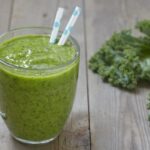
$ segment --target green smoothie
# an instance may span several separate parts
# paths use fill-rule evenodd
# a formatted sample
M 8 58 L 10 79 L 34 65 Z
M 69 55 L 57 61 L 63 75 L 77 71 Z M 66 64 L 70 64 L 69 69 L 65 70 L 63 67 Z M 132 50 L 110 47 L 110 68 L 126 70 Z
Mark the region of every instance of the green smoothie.
M 25 140 L 34 141 L 42 141 L 47 140 L 53 138 L 59 134 L 62 129 L 71 110 L 73 101 L 75 94 L 78 73 L 79 55 L 75 47 L 69 42 L 63 46 L 59 46 L 56 44 L 49 44 L 49 36 L 45 35 L 22 35 L 5 41 L 0 44 L 0 61 L 1 59 L 0 68 L 0 104 L 1 110 L 6 116 L 5 121 L 9 129 L 14 136 L 21 139 Z

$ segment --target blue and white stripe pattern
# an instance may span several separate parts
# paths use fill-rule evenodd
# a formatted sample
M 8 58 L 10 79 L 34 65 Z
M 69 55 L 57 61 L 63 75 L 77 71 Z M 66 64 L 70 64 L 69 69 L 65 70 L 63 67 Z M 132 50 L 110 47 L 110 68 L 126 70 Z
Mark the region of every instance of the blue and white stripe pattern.
M 64 12 L 64 8 L 58 8 L 57 12 L 53 26 L 52 33 L 51 34 L 50 41 L 49 42 L 53 44 L 56 42 L 57 37 L 59 30 L 61 22 L 62 17 Z
M 64 45 L 68 38 L 71 32 L 74 25 L 77 20 L 78 16 L 79 17 L 81 10 L 78 6 L 74 9 L 74 10 L 72 15 L 63 33 L 58 43 L 58 45 Z

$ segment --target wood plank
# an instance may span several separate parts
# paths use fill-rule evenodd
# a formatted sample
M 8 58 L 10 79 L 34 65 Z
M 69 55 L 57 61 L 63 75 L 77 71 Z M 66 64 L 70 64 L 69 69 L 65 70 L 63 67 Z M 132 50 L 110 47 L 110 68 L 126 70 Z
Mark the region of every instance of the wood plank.
M 57 6 L 57 0 L 50 1 L 48 0 L 25 0 L 15 0 L 14 3 L 13 12 L 11 20 L 10 28 L 14 28 L 24 26 L 34 26 L 32 25 L 41 26 L 50 26 L 54 17 L 55 17 L 55 14 Z M 10 137 L 9 133 L 4 124 L 1 120 L 0 130 L 1 134 L 0 135 L 0 150 L 27 150 L 25 149 L 32 150 L 47 150 L 49 149 L 58 150 L 58 140 L 55 141 L 50 144 L 48 144 L 40 146 L 33 146 L 21 144 L 18 142 L 17 142 Z M 3 1 L 3 4 L 7 5 L 9 0 L 6 0 L 7 1 L 6 4 L 5 4 L 5 0 L 1 0 L 0 1 Z M 5 8 L 8 12 L 9 11 L 8 6 L 5 6 Z M 3 24 L 7 26 L 6 30 L 8 27 L 7 22 L 5 22 L 5 24 Z M 3 5 L 0 5 L 0 9 L 1 7 Z M 5 19 L 5 14 L 4 17 L 3 19 Z
M 76 38 L 79 43 L 81 50 L 81 58 L 80 65 L 79 78 L 77 90 L 77 93 L 73 109 L 67 124 L 64 130 L 64 131 L 59 138 L 59 149 L 62 150 L 90 150 L 90 142 L 89 125 L 88 110 L 87 91 L 87 87 L 86 68 L 86 52 L 85 45 L 84 40 L 85 42 L 84 31 L 84 17 L 83 19 L 84 11 L 83 0 L 76 1 L 64 0 L 60 0 L 59 2 L 59 6 L 61 6 L 65 8 L 66 9 L 64 18 L 63 19 L 62 26 L 61 30 L 64 30 L 64 28 L 70 17 L 75 6 L 80 6 L 82 9 L 82 13 L 73 30 L 72 35 Z
M 2 34 L 2 33 L 7 31 L 8 29 L 10 19 L 10 15 L 12 2 L 11 0 L 0 0 L 0 34 Z
M 52 24 L 53 19 L 54 19 L 57 7 L 57 0 L 51 0 L 53 1 L 45 0 L 25 0 L 27 1 L 21 0 L 15 0 L 14 7 L 13 15 L 12 17 L 11 28 L 13 28 L 25 26 L 45 26 L 50 27 Z
M 74 30 L 74 34 L 73 34 L 78 40 L 81 47 L 81 61 L 80 68 L 79 81 L 76 99 L 75 102 L 72 112 L 64 130 L 60 136 L 59 138 L 58 138 L 52 143 L 40 146 L 29 146 L 21 144 L 11 139 L 7 132 L 7 136 L 5 132 L 5 137 L 2 137 L 3 141 L 1 144 L 3 149 L 6 150 L 24 150 L 27 148 L 30 150 L 46 150 L 50 149 L 55 150 L 71 150 L 69 149 L 75 150 L 79 150 L 77 149 L 84 150 L 88 150 L 90 145 L 88 116 L 87 91 L 86 69 L 85 66 L 85 48 L 84 44 L 83 23 L 83 15 L 79 20 Z M 12 17 L 11 28 L 13 28 L 23 26 L 40 25 L 48 26 L 52 25 L 53 18 L 55 17 L 56 9 L 58 5 L 58 2 L 54 0 L 53 1 L 45 0 L 25 0 L 27 1 L 21 0 L 15 0 Z M 63 27 L 67 22 L 72 12 L 73 8 L 73 6 L 76 4 L 72 1 L 67 0 L 69 1 L 61 1 L 60 0 L 59 5 L 64 6 L 66 9 L 66 14 L 64 18 L 63 19 Z M 82 7 L 82 2 L 81 0 L 78 4 Z M 3 129 L 5 127 L 2 127 L 2 131 Z
M 11 19 L 10 16 L 11 16 L 10 14 L 12 9 L 13 1 L 7 0 L 0 0 L 0 34 L 1 34 L 7 31 L 9 27 L 10 19 Z M 6 137 L 9 137 L 8 129 L 6 127 L 1 117 L 0 118 L 0 149 L 1 149 L 5 150 L 6 148 L 7 143 L 8 145 L 9 138 Z
M 89 69 L 88 73 L 89 87 L 90 113 L 90 121 L 91 131 L 92 145 L 91 149 L 94 150 L 102 149 L 103 150 L 128 150 L 126 149 L 135 150 L 150 150 L 150 129 L 148 126 L 147 118 L 147 114 L 145 106 L 146 102 L 146 95 L 149 91 L 144 87 L 133 93 L 126 92 L 110 86 L 109 84 L 103 83 L 101 79 L 96 75 L 94 75 Z M 149 18 L 150 1 L 146 0 L 137 0 L 139 1 L 131 0 L 116 0 L 112 1 L 98 0 L 91 1 L 85 1 L 86 5 L 86 25 L 87 41 L 88 61 L 90 58 L 108 37 L 115 31 L 125 27 L 133 26 L 133 25 L 137 19 L 145 18 Z

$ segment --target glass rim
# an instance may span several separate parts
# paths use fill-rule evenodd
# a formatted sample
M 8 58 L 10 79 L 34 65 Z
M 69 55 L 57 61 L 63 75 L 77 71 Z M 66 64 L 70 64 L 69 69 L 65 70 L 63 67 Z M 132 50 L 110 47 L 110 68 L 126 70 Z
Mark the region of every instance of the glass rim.
M 78 43 L 75 38 L 71 35 L 70 35 L 68 39 L 71 43 L 74 48 L 75 48 L 76 52 L 74 56 L 71 60 L 67 61 L 66 63 L 55 66 L 50 67 L 46 68 L 26 68 L 18 66 L 15 65 L 5 61 L 1 59 L 0 58 L 0 63 L 6 66 L 14 69 L 14 68 L 19 70 L 32 71 L 55 71 L 61 69 L 63 69 L 72 64 L 80 57 L 80 47 Z M 43 29 L 51 31 L 53 29 L 49 27 L 37 26 L 29 26 L 27 27 L 20 27 L 11 29 L 4 33 L 0 35 L 0 39 L 8 34 L 12 32 L 19 31 L 27 29 L 31 30 L 32 29 Z M 63 33 L 62 31 L 59 31 L 59 35 Z M 44 35 L 48 35 L 50 34 L 46 34 Z

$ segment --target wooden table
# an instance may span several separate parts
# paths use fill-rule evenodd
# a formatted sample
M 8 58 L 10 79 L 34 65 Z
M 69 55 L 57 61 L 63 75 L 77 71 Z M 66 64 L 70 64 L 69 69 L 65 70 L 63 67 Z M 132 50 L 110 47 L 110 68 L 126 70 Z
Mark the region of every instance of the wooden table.
M 110 35 L 115 31 L 117 31 L 125 27 L 133 27 L 136 21 L 143 18 L 150 19 L 150 0 L 0 0 L 0 34 L 12 28 L 24 26 L 51 26 L 58 6 L 62 6 L 66 8 L 65 16 L 63 19 L 63 23 L 62 30 L 65 25 L 75 5 L 82 7 L 82 15 L 75 26 L 73 34 L 79 42 L 81 49 L 81 60 L 78 87 L 75 103 L 72 112 L 65 128 L 62 133 L 54 142 L 40 146 L 33 146 L 20 144 L 11 138 L 5 125 L 0 118 L 0 150 L 150 150 L 150 128 L 147 119 L 147 113 L 145 105 L 146 103 L 146 97 L 150 90 L 144 86 L 133 93 L 122 91 L 107 84 L 102 82 L 102 81 L 98 76 L 93 74 L 89 69 L 88 71 L 87 63 L 89 59 L 93 54 Z

